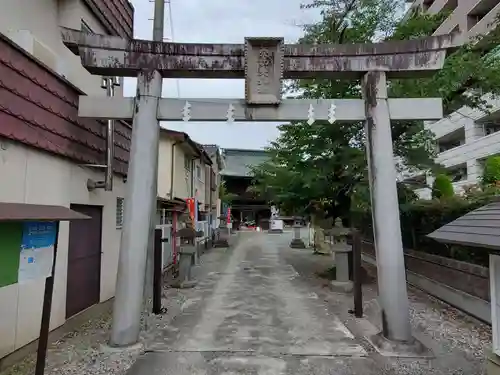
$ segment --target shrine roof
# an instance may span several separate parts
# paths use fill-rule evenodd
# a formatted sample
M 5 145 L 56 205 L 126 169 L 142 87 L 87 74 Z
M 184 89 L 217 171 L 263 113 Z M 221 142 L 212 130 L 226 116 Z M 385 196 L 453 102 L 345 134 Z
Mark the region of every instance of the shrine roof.
M 268 156 L 265 150 L 235 149 L 224 149 L 225 168 L 221 172 L 222 176 L 252 177 L 251 168 L 260 164 L 268 160 Z
M 474 210 L 455 220 L 441 227 L 427 236 L 439 242 L 459 245 L 470 246 L 495 250 L 500 250 L 500 200 Z

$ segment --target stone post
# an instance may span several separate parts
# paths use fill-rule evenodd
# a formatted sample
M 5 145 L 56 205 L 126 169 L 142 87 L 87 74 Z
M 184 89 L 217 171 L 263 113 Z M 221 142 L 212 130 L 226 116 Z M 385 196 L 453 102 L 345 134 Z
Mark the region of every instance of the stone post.
M 306 247 L 304 242 L 301 237 L 301 230 L 302 226 L 298 220 L 296 220 L 293 227 L 293 238 L 290 244 L 291 249 L 292 248 L 301 249 L 305 249 Z
M 336 276 L 335 280 L 331 282 L 332 289 L 339 292 L 350 293 L 353 288 L 353 284 L 349 277 L 349 254 L 352 250 L 351 246 L 348 245 L 347 241 L 347 237 L 349 233 L 348 229 L 343 227 L 341 220 L 337 219 L 335 223 L 335 226 L 332 230 L 333 243 L 332 250 L 334 256 Z
M 409 310 L 403 249 L 401 235 L 398 199 L 396 183 L 397 178 L 393 153 L 390 118 L 387 96 L 386 74 L 380 71 L 367 73 L 364 77 L 362 85 L 365 103 L 366 121 L 367 153 L 374 235 L 377 257 L 377 275 L 379 295 L 382 311 L 383 336 L 389 340 L 407 342 L 412 340 L 409 316 Z

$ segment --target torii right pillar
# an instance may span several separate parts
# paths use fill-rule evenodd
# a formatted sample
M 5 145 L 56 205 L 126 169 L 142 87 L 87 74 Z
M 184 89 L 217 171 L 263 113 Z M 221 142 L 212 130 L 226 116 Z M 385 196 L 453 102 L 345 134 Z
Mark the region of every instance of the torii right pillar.
M 391 113 L 397 109 L 389 105 L 387 83 L 387 74 L 399 78 L 398 72 L 405 71 L 405 78 L 411 78 L 412 74 L 424 70 L 434 72 L 442 68 L 446 55 L 446 49 L 431 48 L 424 42 L 421 46 L 422 51 L 415 50 L 408 53 L 398 61 L 392 61 L 385 66 L 366 71 L 362 79 L 362 89 L 365 106 L 365 123 L 366 147 L 369 175 L 373 228 L 377 262 L 377 270 L 379 301 L 381 309 L 382 332 L 370 338 L 371 343 L 386 355 L 402 354 L 403 352 L 425 356 L 428 351 L 421 343 L 413 338 L 411 329 L 403 247 L 401 233 L 399 207 L 397 189 L 397 176 L 393 151 L 391 124 Z M 460 37 L 456 35 L 455 44 L 448 46 L 448 49 L 459 46 Z M 422 59 L 416 56 L 424 50 L 428 51 Z M 399 102 L 395 106 L 405 105 L 409 103 Z M 429 108 L 422 107 L 421 112 L 425 113 Z M 392 50 L 385 53 L 391 54 Z M 405 108 L 399 108 L 404 112 Z

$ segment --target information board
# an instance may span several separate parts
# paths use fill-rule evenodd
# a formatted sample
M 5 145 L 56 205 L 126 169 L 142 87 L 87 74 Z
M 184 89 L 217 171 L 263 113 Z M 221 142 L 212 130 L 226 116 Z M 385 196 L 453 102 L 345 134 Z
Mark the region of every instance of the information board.
M 18 278 L 18 283 L 23 283 L 34 280 L 44 279 L 51 276 L 54 258 L 54 249 L 56 241 L 57 231 L 57 226 L 55 222 L 25 222 L 23 225 L 22 239 L 20 249 L 20 258 Z

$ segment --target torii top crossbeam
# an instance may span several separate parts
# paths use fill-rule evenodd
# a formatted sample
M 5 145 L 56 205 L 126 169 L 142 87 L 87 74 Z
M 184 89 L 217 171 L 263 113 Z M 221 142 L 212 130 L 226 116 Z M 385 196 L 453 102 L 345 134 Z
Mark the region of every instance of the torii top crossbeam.
M 81 56 L 82 64 L 91 74 L 134 77 L 142 70 L 158 70 L 163 77 L 188 78 L 245 78 L 246 72 L 248 50 L 269 47 L 276 52 L 273 58 L 281 60 L 282 70 L 282 79 L 323 77 L 330 78 L 360 77 L 367 71 L 385 71 L 389 77 L 412 77 L 425 76 L 442 68 L 448 50 L 459 46 L 463 40 L 459 34 L 449 34 L 414 40 L 364 44 L 318 45 L 284 44 L 283 38 L 247 38 L 244 44 L 208 44 L 157 42 L 135 39 L 129 40 L 118 37 L 83 33 L 77 30 L 62 28 L 63 42 L 75 53 Z

